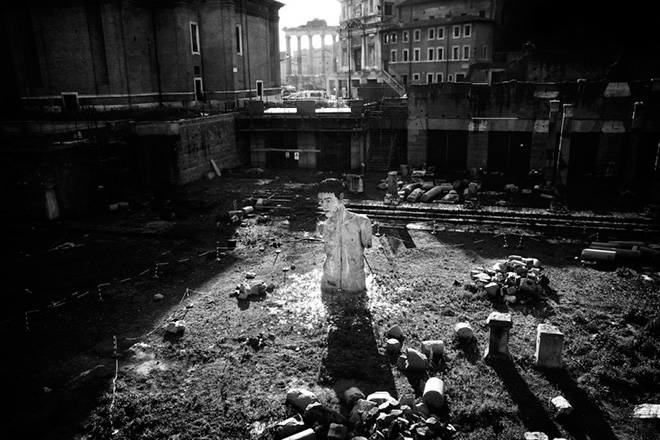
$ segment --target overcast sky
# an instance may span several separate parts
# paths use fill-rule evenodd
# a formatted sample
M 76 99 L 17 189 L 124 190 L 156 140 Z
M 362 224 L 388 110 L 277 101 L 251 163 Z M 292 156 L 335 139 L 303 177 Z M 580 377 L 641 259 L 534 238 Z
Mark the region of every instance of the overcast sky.
M 316 18 L 325 20 L 329 26 L 334 26 L 338 25 L 340 12 L 340 4 L 338 0 L 277 0 L 285 5 L 279 11 L 279 21 L 280 29 L 287 27 L 295 27 L 303 25 Z M 280 30 L 280 46 L 281 50 L 285 50 L 285 40 L 283 32 Z M 320 45 L 320 38 L 316 37 L 314 44 L 315 46 Z M 303 37 L 302 46 L 307 48 L 306 38 Z

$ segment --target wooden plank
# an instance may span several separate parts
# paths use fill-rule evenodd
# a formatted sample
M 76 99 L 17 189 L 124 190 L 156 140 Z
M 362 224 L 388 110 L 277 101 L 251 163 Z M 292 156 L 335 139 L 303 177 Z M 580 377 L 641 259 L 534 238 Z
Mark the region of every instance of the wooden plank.
M 214 159 L 210 159 L 210 163 L 211 163 L 218 177 L 222 176 L 221 175 L 221 172 Z

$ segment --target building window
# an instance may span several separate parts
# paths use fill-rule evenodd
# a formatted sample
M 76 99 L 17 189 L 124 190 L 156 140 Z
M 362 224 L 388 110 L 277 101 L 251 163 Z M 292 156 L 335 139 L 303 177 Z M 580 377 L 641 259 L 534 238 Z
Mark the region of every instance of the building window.
M 471 24 L 465 24 L 463 28 L 463 36 L 465 37 L 469 37 L 471 36 L 471 32 L 472 26 Z
M 460 38 L 461 32 L 461 26 L 459 25 L 454 25 L 453 28 L 453 38 Z
M 485 60 L 489 59 L 488 52 L 488 47 L 489 46 L 485 45 L 483 47 L 483 53 L 482 55 L 484 60 Z
M 413 73 L 413 81 L 419 81 L 420 79 L 420 74 L 418 73 Z
M 421 31 L 418 29 L 417 29 L 413 31 L 413 41 L 420 41 L 421 39 Z
M 434 61 L 435 55 L 435 49 L 433 48 L 428 48 L 427 57 L 428 61 Z
M 464 46 L 463 47 L 463 59 L 465 60 L 469 60 L 470 58 L 470 46 L 468 45 Z
M 443 82 L 443 74 L 441 73 L 437 73 L 436 76 L 436 82 L 439 83 Z
M 432 84 L 430 83 L 434 83 L 433 82 L 434 75 L 432 73 L 428 73 L 430 74 L 427 74 L 427 83 Z
M 390 62 L 395 63 L 397 62 L 397 50 L 391 50 L 390 61 Z
M 459 60 L 460 58 L 460 50 L 459 46 L 453 46 L 452 49 L 452 60 Z
M 429 28 L 428 31 L 428 40 L 434 40 L 435 38 L 435 28 Z
M 409 40 L 409 33 L 408 31 L 404 31 L 402 34 L 402 38 L 403 42 L 408 42 Z
M 236 45 L 237 53 L 240 55 L 244 54 L 243 53 L 243 45 L 242 30 L 242 26 L 239 24 L 240 25 L 236 25 L 235 32 Z
M 404 62 L 408 62 L 409 60 L 409 50 L 407 49 L 403 49 L 402 54 L 402 61 Z
M 465 77 L 465 74 L 463 73 L 457 73 L 456 76 L 456 82 L 460 82 L 464 81 Z
M 420 48 L 414 48 L 413 51 L 413 61 L 417 62 L 421 60 L 421 53 Z
M 191 22 L 190 24 L 191 46 L 192 54 L 200 54 L 199 33 L 199 31 L 197 23 L 195 23 Z
M 347 62 L 348 56 L 347 48 L 343 47 L 345 48 L 342 48 L 341 61 L 342 66 L 346 66 Z
M 454 80 L 453 74 L 449 74 L 448 77 L 448 82 L 453 82 Z
M 437 37 L 435 37 L 439 40 L 441 40 L 445 38 L 445 28 L 443 27 L 438 27 L 437 30 Z
M 444 48 L 442 47 L 438 47 L 437 50 L 437 60 L 439 61 L 443 61 L 444 59 Z
M 201 78 L 195 78 L 194 81 L 195 97 L 197 101 L 204 101 L 203 83 Z

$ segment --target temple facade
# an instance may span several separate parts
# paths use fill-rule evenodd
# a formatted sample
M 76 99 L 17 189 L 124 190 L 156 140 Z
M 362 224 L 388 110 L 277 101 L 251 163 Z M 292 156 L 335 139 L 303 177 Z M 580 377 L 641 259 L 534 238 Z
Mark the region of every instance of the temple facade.
M 329 26 L 325 20 L 316 19 L 294 28 L 283 28 L 286 42 L 286 51 L 281 58 L 283 65 L 283 83 L 301 89 L 322 89 L 327 90 L 329 94 L 336 94 L 336 85 L 333 78 L 337 70 L 337 27 Z M 314 42 L 320 40 L 320 47 L 314 47 Z M 304 39 L 307 43 L 307 49 L 302 49 Z M 292 38 L 295 38 L 295 51 L 292 43 Z

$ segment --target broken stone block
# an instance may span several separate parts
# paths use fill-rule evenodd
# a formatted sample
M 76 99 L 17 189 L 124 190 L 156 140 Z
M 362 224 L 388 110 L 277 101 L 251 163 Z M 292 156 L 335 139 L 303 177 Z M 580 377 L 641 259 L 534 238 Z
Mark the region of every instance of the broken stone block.
M 389 354 L 399 354 L 401 347 L 401 342 L 397 339 L 393 338 L 389 338 L 391 339 L 388 339 L 386 345 L 387 343 L 386 349 Z
M 526 432 L 524 435 L 524 439 L 527 440 L 549 440 L 549 438 L 545 433 L 541 432 Z
M 315 430 L 309 428 L 302 431 L 284 439 L 285 440 L 316 440 Z
M 407 349 L 406 354 L 405 371 L 425 371 L 428 367 L 428 359 L 426 355 L 417 350 L 413 349 Z
M 459 196 L 458 192 L 456 190 L 452 189 L 440 200 L 445 201 L 458 201 L 460 197 Z
M 273 429 L 276 439 L 283 439 L 291 436 L 305 430 L 305 426 L 302 421 L 295 417 L 291 417 L 287 419 L 277 423 Z
M 496 296 L 499 292 L 500 288 L 498 283 L 494 282 L 493 282 L 486 284 L 484 287 L 488 295 L 492 297 L 492 296 Z
M 379 405 L 385 402 L 391 402 L 394 404 L 398 404 L 398 401 L 391 396 L 389 392 L 385 391 L 377 391 L 367 396 L 367 400 Z
M 394 325 L 388 330 L 387 335 L 390 338 L 394 338 L 399 340 L 399 341 L 403 340 L 404 337 L 403 333 L 401 329 L 398 325 Z
M 331 423 L 329 429 L 327 437 L 328 440 L 344 440 L 346 437 L 348 432 L 348 428 L 343 425 L 335 423 Z
M 413 433 L 414 438 L 424 439 L 429 438 L 432 434 L 430 430 L 427 426 L 423 425 L 414 428 Z
M 537 283 L 533 280 L 529 278 L 522 278 L 520 281 L 519 289 L 520 293 L 534 295 L 537 290 Z
M 168 333 L 176 335 L 185 333 L 186 327 L 185 322 L 181 320 L 176 320 L 178 321 L 171 322 L 167 325 L 166 330 Z
M 392 413 L 388 413 L 382 412 L 377 416 L 376 422 L 379 426 L 384 427 L 386 427 L 390 425 L 390 424 L 399 416 Z
M 160 294 L 155 294 L 154 297 L 155 300 L 158 301 L 162 300 L 164 299 L 164 295 Z
M 655 418 L 660 418 L 660 404 L 641 404 L 634 407 L 633 417 L 642 419 Z
M 537 327 L 537 334 L 535 360 L 537 366 L 551 368 L 562 368 L 562 352 L 564 335 L 560 332 L 558 328 L 549 324 L 539 324 Z
M 506 313 L 492 312 L 487 319 L 487 323 L 490 328 L 490 336 L 489 345 L 486 349 L 484 355 L 484 359 L 497 358 L 510 358 L 510 354 L 508 349 L 509 331 L 512 325 L 511 315 Z
M 400 407 L 407 406 L 411 408 L 414 406 L 415 402 L 415 397 L 410 395 L 406 395 L 408 396 L 403 396 L 399 399 L 399 403 Z
M 415 404 L 413 408 L 413 413 L 420 416 L 424 418 L 428 418 L 430 414 L 429 408 L 426 404 L 426 403 L 421 402 L 416 404 Z
M 495 262 L 492 267 L 491 265 L 491 270 L 493 270 L 497 272 L 503 272 L 505 269 L 505 265 L 501 262 Z
M 407 358 L 405 354 L 401 354 L 397 359 L 396 365 L 397 367 L 400 371 L 404 371 L 406 370 L 406 366 Z
M 468 322 L 460 322 L 462 323 L 457 323 L 455 326 L 455 332 L 460 339 L 467 340 L 472 339 L 474 336 L 473 330 Z
M 556 410 L 555 416 L 557 417 L 563 415 L 569 415 L 573 410 L 573 408 L 567 400 L 562 396 L 557 396 L 551 400 L 557 411 Z
M 442 358 L 444 351 L 444 342 L 441 340 L 430 340 L 422 342 L 422 353 L 432 360 L 436 360 Z
M 353 406 L 349 416 L 349 422 L 353 424 L 358 422 L 363 419 L 363 415 L 372 409 L 377 408 L 378 405 L 374 402 L 361 398 L 356 401 Z
M 313 403 L 318 403 L 318 399 L 316 395 L 310 391 L 302 389 L 291 389 L 287 394 L 285 403 L 293 407 L 298 413 L 302 414 L 306 411 L 307 406 Z
M 419 188 L 418 188 L 416 189 L 415 189 L 407 196 L 406 201 L 410 203 L 414 203 L 418 201 L 422 196 L 425 193 L 423 189 Z
M 348 406 L 352 407 L 355 402 L 360 399 L 365 399 L 366 397 L 364 393 L 357 387 L 351 387 L 344 392 L 344 399 Z
M 431 377 L 426 381 L 422 397 L 423 402 L 430 408 L 438 409 L 441 408 L 444 403 L 444 382 L 440 378 L 436 377 Z
M 303 420 L 307 426 L 313 426 L 316 424 L 328 426 L 332 423 L 344 425 L 348 425 L 348 420 L 342 414 L 337 411 L 327 407 L 318 402 L 316 402 L 307 406 L 303 415 Z

